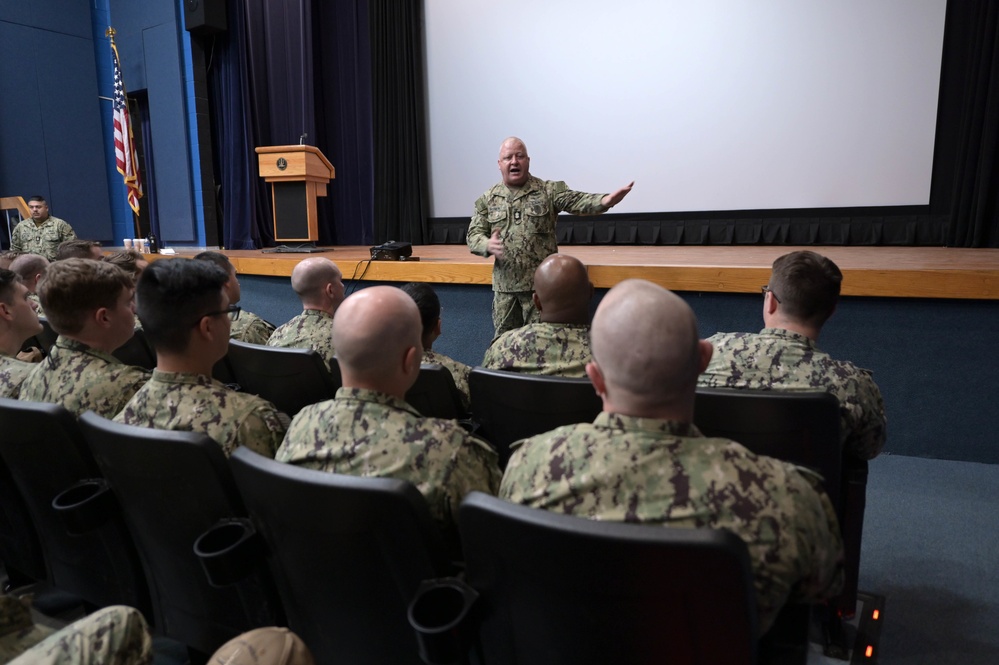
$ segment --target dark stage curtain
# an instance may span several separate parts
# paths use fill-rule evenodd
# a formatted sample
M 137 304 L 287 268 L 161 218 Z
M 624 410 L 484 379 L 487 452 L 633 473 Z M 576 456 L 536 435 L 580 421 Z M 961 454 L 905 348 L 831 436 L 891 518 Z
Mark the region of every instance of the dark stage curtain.
M 426 221 L 427 213 L 428 187 L 424 108 L 422 3 L 391 0 L 369 0 L 372 62 L 375 178 L 374 217 L 375 234 L 378 241 L 399 240 L 422 244 L 429 241 Z
M 937 146 L 953 164 L 952 178 L 940 184 L 950 189 L 939 194 L 950 202 L 951 226 L 948 241 L 952 247 L 999 247 L 999 99 L 999 6 L 991 0 L 963 0 L 947 4 L 940 116 L 942 130 L 949 124 L 949 132 L 938 137 Z M 952 149 L 945 143 L 952 140 Z

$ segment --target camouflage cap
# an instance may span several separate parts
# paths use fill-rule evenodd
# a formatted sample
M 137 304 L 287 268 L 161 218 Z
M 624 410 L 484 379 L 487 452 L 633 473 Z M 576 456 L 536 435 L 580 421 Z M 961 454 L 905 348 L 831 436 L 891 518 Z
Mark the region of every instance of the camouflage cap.
M 221 647 L 209 660 L 209 665 L 315 665 L 315 660 L 305 643 L 295 634 L 286 628 L 276 627 L 267 627 L 252 630 L 234 638 Z

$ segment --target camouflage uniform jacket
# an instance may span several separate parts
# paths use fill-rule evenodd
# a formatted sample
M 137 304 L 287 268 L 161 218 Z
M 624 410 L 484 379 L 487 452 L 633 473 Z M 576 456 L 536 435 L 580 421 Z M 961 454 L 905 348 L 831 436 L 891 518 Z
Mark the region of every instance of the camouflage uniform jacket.
M 62 242 L 75 239 L 76 235 L 71 226 L 63 220 L 50 215 L 40 226 L 32 219 L 22 220 L 15 228 L 11 237 L 11 250 L 20 252 L 37 254 L 46 257 L 50 262 L 55 260 L 58 247 Z
M 325 311 L 306 309 L 302 313 L 276 329 L 267 341 L 267 345 L 273 347 L 313 349 L 323 358 L 329 368 L 333 366 L 335 353 L 332 341 L 332 326 L 333 316 Z
M 472 368 L 465 364 L 455 360 L 447 356 L 431 350 L 425 350 L 422 359 L 422 363 L 431 364 L 437 364 L 442 366 L 449 370 L 462 397 L 462 406 L 467 411 L 470 405 L 468 378 Z
M 89 409 L 109 419 L 119 412 L 133 395 L 149 380 L 151 373 L 147 370 L 124 364 L 109 354 L 91 348 L 82 343 L 59 335 L 52 347 L 48 356 L 35 366 L 21 385 L 20 400 L 46 402 L 60 404 L 77 417 Z
M 122 606 L 111 606 L 87 616 L 56 632 L 47 626 L 33 625 L 29 607 L 13 596 L 0 596 L 0 662 L 16 665 L 79 665 L 83 663 L 90 665 L 145 665 L 152 662 L 152 643 L 148 628 L 140 612 L 133 608 Z
M 238 319 L 233 320 L 230 314 L 231 325 L 230 338 L 243 342 L 261 345 L 266 345 L 276 327 L 255 314 L 246 310 L 241 310 Z
M 257 396 L 233 391 L 218 381 L 202 375 L 154 370 L 151 380 L 128 402 L 114 420 L 131 425 L 163 430 L 204 432 L 221 446 L 227 457 L 239 446 L 244 446 L 262 455 L 273 457 L 287 430 L 288 418 L 269 402 Z
M 15 399 L 19 396 L 20 387 L 26 377 L 34 367 L 34 363 L 25 362 L 13 357 L 0 354 L 0 397 L 5 397 Z
M 340 388 L 334 399 L 305 407 L 294 419 L 275 459 L 280 461 L 329 472 L 356 476 L 394 478 L 411 482 L 427 500 L 431 514 L 443 528 L 454 526 L 460 503 L 466 494 L 475 490 L 496 494 L 501 476 L 496 453 L 489 445 L 466 432 L 456 421 L 423 417 L 408 403 L 386 394 L 364 389 Z
M 720 333 L 708 338 L 715 348 L 709 367 L 699 378 L 698 385 L 706 387 L 791 391 L 824 391 L 834 394 L 840 402 L 842 440 L 844 450 L 861 459 L 872 459 L 882 450 L 886 437 L 886 417 L 882 396 L 869 371 L 857 367 L 849 362 L 835 360 L 818 349 L 814 341 L 803 335 L 783 329 L 767 328 L 758 333 Z
M 835 514 L 827 496 L 816 488 L 820 480 L 809 472 L 771 458 L 756 455 L 730 440 L 703 437 L 692 424 L 603 413 L 591 424 L 568 425 L 523 441 L 515 450 L 503 478 L 500 497 L 533 507 L 594 519 L 698 528 L 728 528 L 746 542 L 753 571 L 762 634 L 771 624 L 777 612 L 788 601 L 816 601 L 837 593 L 841 584 L 843 547 Z
M 576 215 L 594 215 L 608 211 L 601 203 L 604 194 L 589 194 L 569 190 L 563 181 L 547 181 L 531 176 L 520 189 L 511 189 L 501 182 L 495 185 L 476 200 L 474 213 L 467 231 L 466 240 L 470 252 L 486 257 L 488 241 L 493 232 L 498 229 L 505 246 L 504 258 L 495 262 L 493 272 L 493 290 L 501 292 L 529 292 L 533 290 L 534 271 L 546 257 L 558 251 L 555 230 L 558 212 L 566 212 Z
M 585 366 L 592 358 L 589 336 L 589 324 L 566 324 L 539 322 L 505 332 L 493 342 L 487 350 L 482 363 L 484 367 L 491 369 L 511 370 L 528 374 L 573 377 L 586 377 Z

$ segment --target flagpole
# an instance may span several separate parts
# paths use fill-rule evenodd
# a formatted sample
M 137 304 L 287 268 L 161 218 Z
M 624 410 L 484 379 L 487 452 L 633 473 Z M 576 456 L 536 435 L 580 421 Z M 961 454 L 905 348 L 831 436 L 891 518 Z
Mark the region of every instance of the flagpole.
M 123 177 L 128 193 L 128 202 L 133 214 L 136 236 L 141 237 L 139 214 L 139 199 L 143 196 L 140 174 L 128 107 L 128 102 L 123 82 L 119 57 L 115 41 L 116 30 L 109 25 L 105 33 L 109 39 L 112 53 L 114 84 L 113 117 L 114 143 L 117 170 Z

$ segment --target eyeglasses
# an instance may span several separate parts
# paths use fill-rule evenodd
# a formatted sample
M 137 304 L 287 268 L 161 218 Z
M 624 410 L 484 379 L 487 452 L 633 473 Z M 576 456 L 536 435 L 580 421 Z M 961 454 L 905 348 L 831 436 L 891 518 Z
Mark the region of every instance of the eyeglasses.
M 764 295 L 769 292 L 780 305 L 781 301 L 775 292 L 774 293 L 768 285 L 764 285 L 761 287 L 761 291 Z
M 208 312 L 202 315 L 193 325 L 198 325 L 201 319 L 207 317 L 225 314 L 226 315 L 232 315 L 232 320 L 237 320 L 242 309 L 237 305 L 229 305 L 227 308 L 220 310 Z

